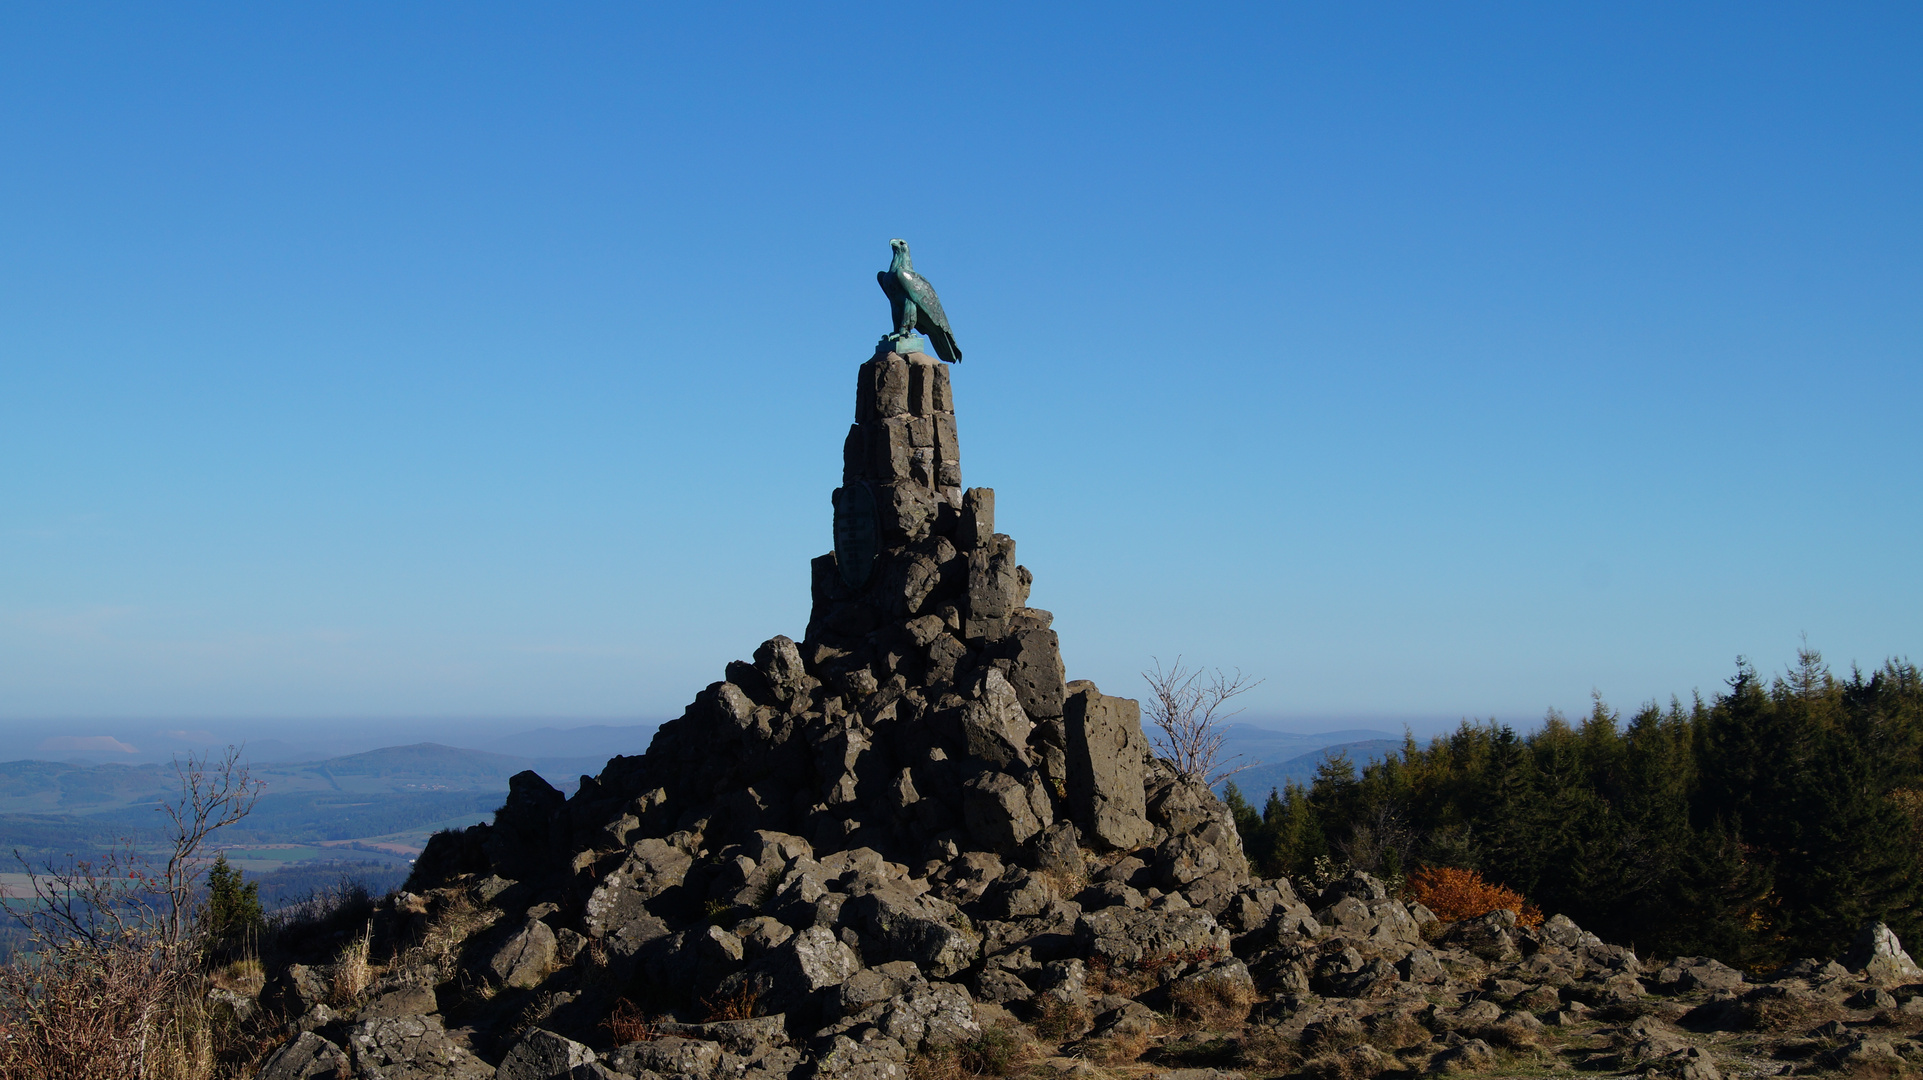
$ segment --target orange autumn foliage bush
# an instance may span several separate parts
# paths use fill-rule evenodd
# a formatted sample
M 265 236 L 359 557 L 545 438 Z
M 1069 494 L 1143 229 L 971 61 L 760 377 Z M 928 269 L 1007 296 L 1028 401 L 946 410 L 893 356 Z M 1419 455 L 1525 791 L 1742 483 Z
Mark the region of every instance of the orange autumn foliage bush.
M 1519 893 L 1504 886 L 1487 882 L 1474 870 L 1449 867 L 1424 867 L 1409 878 L 1409 895 L 1446 923 L 1483 915 L 1493 911 L 1506 909 L 1516 913 L 1519 927 L 1533 927 L 1542 924 L 1543 914 Z

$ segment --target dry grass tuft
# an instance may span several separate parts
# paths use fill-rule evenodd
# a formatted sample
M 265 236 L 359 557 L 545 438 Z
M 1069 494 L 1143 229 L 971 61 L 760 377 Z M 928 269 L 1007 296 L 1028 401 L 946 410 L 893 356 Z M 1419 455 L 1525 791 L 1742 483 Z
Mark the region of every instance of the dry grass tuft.
M 1303 1063 L 1299 1072 L 1312 1080 L 1369 1080 L 1394 1066 L 1394 1061 L 1365 1043 L 1337 1052 L 1321 1053 Z
M 1132 962 L 1121 962 L 1099 954 L 1088 958 L 1087 990 L 1093 995 L 1113 995 L 1125 997 L 1137 997 L 1144 992 L 1180 975 L 1184 970 L 1209 964 L 1222 957 L 1222 951 L 1212 946 L 1197 949 L 1151 954 Z
M 1914 1075 L 1913 1071 L 1902 1058 L 1892 1057 L 1853 1057 L 1833 1064 L 1833 1074 L 1853 1080 L 1896 1080 Z
M 334 966 L 331 993 L 332 1003 L 339 1007 L 349 1007 L 359 1004 L 373 980 L 374 969 L 369 960 L 372 927 L 370 922 L 364 928 L 360 937 L 343 948 Z
M 973 1077 L 1005 1077 L 1023 1070 L 1040 1058 L 1039 1052 L 1019 1031 L 1000 1026 L 989 1026 L 981 1034 L 964 1042 L 935 1049 L 917 1056 L 909 1065 L 910 1080 L 966 1080 Z
M 1476 1031 L 1476 1036 L 1496 1047 L 1520 1051 L 1535 1050 L 1539 1045 L 1538 1034 L 1521 1024 L 1513 1021 L 1504 1021 L 1482 1027 Z
M 1222 978 L 1206 978 L 1179 982 L 1170 989 L 1171 1008 L 1174 1016 L 1211 1030 L 1237 1026 L 1245 1021 L 1256 1000 L 1255 992 L 1245 984 Z
M 1807 1029 L 1827 1021 L 1841 1019 L 1845 1014 L 1843 1009 L 1835 1003 L 1811 993 L 1793 991 L 1780 994 L 1760 994 L 1743 1002 L 1739 1016 L 1745 1026 L 1752 1030 L 1764 1032 L 1778 1032 L 1796 1029 Z
M 749 1019 L 757 1015 L 759 993 L 753 985 L 744 982 L 735 993 L 712 1000 L 704 999 L 701 1003 L 706 1012 L 706 1022 L 735 1021 Z
M 1367 1042 L 1367 1034 L 1360 1022 L 1353 1018 L 1345 1016 L 1339 1016 L 1329 1020 L 1309 1024 L 1303 1031 L 1302 1040 L 1303 1049 L 1312 1056 L 1318 1057 L 1342 1052 Z
M 478 907 L 464 891 L 450 890 L 431 913 L 429 923 L 416 950 L 420 956 L 435 968 L 442 982 L 456 974 L 462 946 L 472 934 L 492 924 L 497 915 L 492 911 Z
M 1144 1029 L 1117 1031 L 1111 1035 L 1086 1041 L 1081 1047 L 1081 1055 L 1098 1065 L 1113 1066 L 1132 1064 L 1145 1054 L 1151 1045 L 1152 1039 L 1150 1032 Z
M 264 985 L 265 978 L 264 966 L 256 956 L 236 960 L 217 969 L 209 974 L 209 980 L 213 986 L 250 995 L 258 995 Z
M 1044 993 L 1033 999 L 1036 1014 L 1029 1026 L 1040 1038 L 1051 1041 L 1059 1041 L 1077 1036 L 1088 1030 L 1090 1019 L 1086 1009 L 1079 1005 Z
M 1052 865 L 1039 873 L 1057 899 L 1071 899 L 1088 886 L 1087 872 L 1081 866 L 1070 869 Z
M 1135 998 L 1153 985 L 1152 980 L 1141 972 L 1126 965 L 1115 964 L 1107 957 L 1098 954 L 1089 958 L 1087 964 L 1086 988 L 1092 996 L 1112 995 Z
M 657 1038 L 655 1019 L 647 1016 L 635 1003 L 625 997 L 618 1000 L 607 1018 L 602 1021 L 600 1026 L 607 1031 L 612 1042 L 617 1046 L 627 1045 L 635 1042 L 652 1041 Z
M 1379 1049 L 1391 1053 L 1407 1047 L 1425 1044 L 1430 1040 L 1430 1032 L 1411 1013 L 1403 1011 L 1383 1012 L 1371 1018 L 1368 1028 L 1368 1042 Z
M 520 1009 L 506 1029 L 513 1041 L 517 1041 L 535 1028 L 541 1027 L 553 1011 L 570 999 L 552 991 L 544 991 Z
M 1284 1036 L 1275 1027 L 1261 1026 L 1247 1030 L 1238 1042 L 1238 1062 L 1243 1065 L 1260 1069 L 1266 1072 L 1286 1072 L 1295 1070 L 1303 1062 L 1297 1042 Z

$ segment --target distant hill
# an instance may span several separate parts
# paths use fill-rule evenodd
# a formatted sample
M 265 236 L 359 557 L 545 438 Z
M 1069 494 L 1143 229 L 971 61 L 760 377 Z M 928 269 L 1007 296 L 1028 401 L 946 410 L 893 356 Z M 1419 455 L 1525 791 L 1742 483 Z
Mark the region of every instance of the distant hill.
M 25 760 L 0 763 L 0 813 L 89 813 L 137 803 L 151 803 L 161 792 L 178 787 L 172 768 L 158 765 L 93 765 L 63 762 Z
M 659 725 L 655 724 L 634 725 L 593 725 L 566 729 L 546 728 L 505 736 L 487 744 L 487 748 L 498 753 L 525 756 L 541 759 L 576 758 L 594 758 L 603 763 L 615 755 L 638 755 L 646 751 Z
M 572 793 L 581 774 L 597 775 L 606 762 L 606 756 L 568 756 L 528 757 L 426 743 L 380 749 L 313 762 L 255 767 L 255 775 L 268 782 L 270 790 L 328 789 L 341 792 L 498 791 L 504 796 L 510 776 L 532 768 L 562 791 Z
M 1231 723 L 1225 731 L 1224 748 L 1226 755 L 1241 755 L 1243 762 L 1258 761 L 1265 765 L 1274 765 L 1329 747 L 1381 740 L 1400 742 L 1402 733 L 1387 730 L 1369 729 L 1347 729 L 1313 733 L 1291 732 L 1242 723 Z
M 437 792 L 494 792 L 504 797 L 510 776 L 532 768 L 562 790 L 572 792 L 581 774 L 597 774 L 606 762 L 606 756 L 527 757 L 422 743 L 308 762 L 252 764 L 252 777 L 265 783 L 268 797 L 310 792 L 379 795 Z M 150 807 L 177 794 L 179 784 L 173 765 L 126 765 L 24 760 L 0 763 L 0 814 L 102 814 L 133 807 Z
M 1247 799 L 1259 808 L 1271 789 L 1281 790 L 1290 781 L 1306 785 L 1324 762 L 1346 753 L 1359 773 L 1366 764 L 1400 752 L 1405 744 L 1401 739 L 1374 738 L 1328 746 L 1273 764 L 1264 763 L 1248 769 L 1230 778 Z M 1226 782 L 1215 786 L 1219 794 L 1226 786 Z
M 334 790 L 368 792 L 392 791 L 500 789 L 504 791 L 509 777 L 535 765 L 531 759 L 427 743 L 379 749 L 310 763 L 261 766 L 254 771 L 273 788 L 307 787 L 322 784 Z
M 573 792 L 580 775 L 598 773 L 609 755 L 526 756 L 419 743 L 306 762 L 252 764 L 251 775 L 265 787 L 248 817 L 222 833 L 220 843 L 257 849 L 241 863 L 249 872 L 278 874 L 277 881 L 306 881 L 304 866 L 336 863 L 350 851 L 362 862 L 405 869 L 407 855 L 419 849 L 433 831 L 489 820 L 506 796 L 510 776 L 532 768 L 565 792 Z M 155 808 L 179 796 L 179 782 L 174 766 L 22 760 L 0 763 L 0 858 L 17 849 L 36 864 L 98 854 L 118 838 L 131 835 L 146 844 L 161 839 L 166 824 Z M 637 733 L 605 728 L 584 738 L 535 741 L 550 750 L 571 751 L 601 740 L 633 740 Z
M 266 788 L 250 816 L 223 834 L 220 842 L 252 851 L 240 864 L 251 873 L 273 873 L 277 881 L 302 882 L 340 858 L 400 859 L 421 847 L 433 831 L 488 820 L 505 798 L 510 776 L 531 768 L 566 793 L 572 793 L 581 774 L 597 774 L 611 755 L 644 753 L 658 725 L 603 725 L 524 732 L 494 741 L 487 750 L 422 742 L 309 761 L 254 761 L 250 771 Z M 154 808 L 178 795 L 179 782 L 172 764 L 122 764 L 21 760 L 0 763 L 0 856 L 15 848 L 39 859 L 94 852 L 128 834 L 157 839 L 164 825 Z M 1288 779 L 1306 782 L 1327 755 L 1347 751 L 1358 765 L 1401 747 L 1400 739 L 1385 731 L 1351 730 L 1308 734 L 1237 724 L 1227 731 L 1227 752 L 1264 763 L 1235 777 L 1238 786 L 1255 802 Z

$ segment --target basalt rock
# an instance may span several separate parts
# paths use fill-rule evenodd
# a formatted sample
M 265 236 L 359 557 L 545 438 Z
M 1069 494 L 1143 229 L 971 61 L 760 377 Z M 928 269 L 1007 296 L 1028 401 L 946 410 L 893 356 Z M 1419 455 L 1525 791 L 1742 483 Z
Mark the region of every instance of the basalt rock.
M 338 1045 L 312 1032 L 303 1032 L 278 1050 L 267 1059 L 258 1074 L 259 1080 L 333 1080 L 346 1073 L 349 1064 L 346 1055 Z
M 553 905 L 537 920 L 511 911 L 477 965 L 478 977 L 509 989 L 534 988 L 561 954 L 559 931 L 621 971 L 659 974 L 659 985 L 690 994 L 762 992 L 807 1012 L 820 992 L 863 964 L 909 961 L 936 980 L 962 975 L 983 961 L 984 937 L 950 898 L 971 902 L 992 891 L 978 868 L 1003 860 L 1078 879 L 1100 858 L 1131 852 L 1163 888 L 1195 887 L 1200 910 L 1138 914 L 1143 942 L 1226 949 L 1227 933 L 1208 913 L 1225 911 L 1249 876 L 1230 816 L 1212 794 L 1153 761 L 1136 704 L 1066 680 L 1051 615 L 1026 606 L 1034 576 L 1017 562 L 1015 540 L 996 530 L 994 492 L 963 488 L 950 371 L 924 356 L 882 353 L 860 366 L 836 507 L 837 550 L 812 564 L 813 612 L 802 640 L 774 637 L 699 694 L 682 717 L 663 726 L 645 755 L 615 759 L 568 800 L 532 774 L 520 775 L 494 823 L 434 838 L 413 888 L 424 892 L 466 877 L 520 882 L 511 900 Z M 1059 949 L 1073 939 L 1080 911 L 1064 896 L 1009 909 L 1005 888 L 986 899 L 1015 921 L 1000 931 Z M 869 852 L 878 882 L 827 864 L 824 855 Z M 742 933 L 690 928 L 722 911 L 756 924 Z
M 1162 1016 L 1251 1018 L 1245 1042 L 1307 1040 L 1325 1072 L 1476 1071 L 1495 1061 L 1489 1042 L 1520 1053 L 1546 1020 L 1570 1028 L 1652 1009 L 1651 989 L 1678 996 L 1661 1007 L 1711 1018 L 1710 994 L 1737 1025 L 1777 1007 L 1747 994 L 1741 972 L 1685 957 L 1644 982 L 1640 959 L 1559 917 L 1533 929 L 1502 911 L 1438 928 L 1434 915 L 1363 872 L 1317 882 L 1253 879 L 1232 814 L 1209 789 L 1153 755 L 1136 703 L 1067 678 L 1050 613 L 1027 606 L 1034 579 L 997 523 L 994 491 L 963 487 L 949 369 L 924 357 L 883 353 L 861 365 L 836 507 L 836 550 L 811 563 L 812 612 L 802 638 L 773 637 L 727 668 L 637 755 L 616 757 L 567 798 L 532 772 L 517 775 L 492 823 L 434 836 L 404 891 L 382 901 L 368 926 L 346 929 L 270 971 L 262 1011 L 296 1038 L 267 1060 L 262 1076 L 688 1078 L 695 1080 L 905 1080 L 912 1058 L 1001 1044 L 990 1030 L 1031 1022 L 1038 1036 L 1103 1050 L 1142 1043 Z M 1823 1010 L 1906 1008 L 1918 998 L 1895 985 L 1910 958 L 1885 930 L 1867 933 L 1850 973 L 1783 975 Z M 1694 1080 L 1715 1080 L 1715 1063 L 1689 1043 L 1635 1049 L 1649 1068 Z M 351 996 L 342 943 L 363 942 L 379 984 Z
M 857 373 L 856 418 L 844 445 L 842 485 L 836 490 L 837 550 L 814 561 L 810 626 L 801 640 L 773 637 L 696 697 L 683 716 L 661 727 L 646 755 L 617 758 L 566 801 L 531 773 L 516 777 L 510 798 L 491 824 L 436 838 L 422 859 L 421 889 L 466 872 L 522 882 L 560 909 L 551 922 L 631 956 L 707 906 L 725 900 L 744 910 L 780 885 L 784 867 L 734 849 L 770 833 L 793 835 L 823 852 L 868 848 L 894 863 L 917 868 L 980 852 L 1078 874 L 1083 857 L 1136 850 L 1168 888 L 1213 876 L 1217 910 L 1249 876 L 1231 818 L 1211 793 L 1154 763 L 1135 702 L 1103 695 L 1090 683 L 1067 683 L 1050 615 L 1025 606 L 1034 576 L 1016 562 L 1014 539 L 995 530 L 996 499 L 989 489 L 963 489 L 949 369 L 923 356 L 882 353 Z M 735 882 L 719 896 L 714 881 L 732 875 Z
M 374 1018 L 357 1023 L 350 1029 L 347 1042 L 360 1076 L 373 1080 L 485 1080 L 495 1075 L 495 1069 L 471 1053 L 462 1042 L 445 1031 L 439 1016 Z
M 1844 966 L 1880 982 L 1894 984 L 1923 981 L 1923 967 L 1919 967 L 1904 949 L 1894 933 L 1883 923 L 1877 922 L 1864 927 L 1857 937 L 1850 951 L 1843 959 Z

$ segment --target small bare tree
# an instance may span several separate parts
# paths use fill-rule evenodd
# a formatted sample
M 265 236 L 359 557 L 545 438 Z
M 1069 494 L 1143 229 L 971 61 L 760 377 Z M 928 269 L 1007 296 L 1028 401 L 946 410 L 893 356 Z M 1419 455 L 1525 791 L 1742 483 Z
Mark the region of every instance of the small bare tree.
M 171 956 L 192 946 L 192 915 L 197 884 L 210 864 L 206 849 L 213 833 L 244 818 L 251 810 L 264 784 L 253 780 L 236 747 L 230 747 L 217 764 L 208 754 L 174 761 L 180 788 L 179 798 L 154 809 L 168 818 L 170 828 L 165 863 L 158 865 L 140 852 L 131 838 L 124 838 L 99 859 L 70 859 L 64 866 L 49 862 L 37 869 L 15 854 L 30 880 L 34 901 L 23 911 L 7 903 L 7 911 L 28 930 L 97 947 L 135 935 L 150 939 L 153 945 Z
M 1154 737 L 1156 747 L 1185 778 L 1212 786 L 1260 762 L 1252 761 L 1235 766 L 1241 755 L 1223 758 L 1226 720 L 1241 711 L 1222 712 L 1226 703 L 1260 685 L 1263 680 L 1251 680 L 1238 670 L 1234 674 L 1185 668 L 1179 655 L 1171 668 L 1165 672 L 1157 659 L 1153 670 L 1141 673 L 1151 687 L 1150 719 L 1161 734 Z
M 10 957 L 0 968 L 0 1080 L 18 1077 L 105 1075 L 145 1078 L 171 1072 L 184 1052 L 180 993 L 198 971 L 201 944 L 192 916 L 197 884 L 207 868 L 206 848 L 214 833 L 247 815 L 264 785 L 251 778 L 235 747 L 220 760 L 191 755 L 175 764 L 182 791 L 177 801 L 158 807 L 172 825 L 164 864 L 149 859 L 131 839 L 122 840 L 101 856 L 33 866 L 15 852 L 30 881 L 31 899 L 21 904 L 0 898 L 10 916 L 28 933 L 32 957 Z
M 221 760 L 214 764 L 210 755 L 188 755 L 184 764 L 177 758 L 174 763 L 180 786 L 180 798 L 155 808 L 169 818 L 171 843 L 160 884 L 166 897 L 165 936 L 169 942 L 184 943 L 188 937 L 196 885 L 209 866 L 206 845 L 215 832 L 243 819 L 253 808 L 265 783 L 252 779 L 249 768 L 240 760 L 240 749 L 230 745 Z

